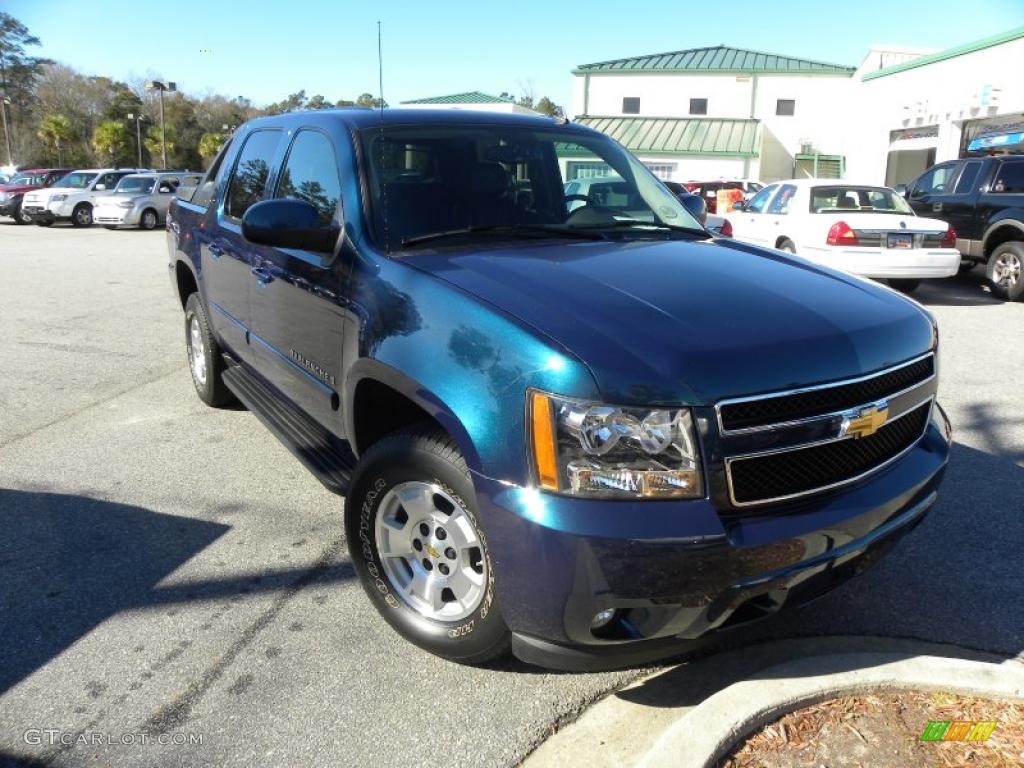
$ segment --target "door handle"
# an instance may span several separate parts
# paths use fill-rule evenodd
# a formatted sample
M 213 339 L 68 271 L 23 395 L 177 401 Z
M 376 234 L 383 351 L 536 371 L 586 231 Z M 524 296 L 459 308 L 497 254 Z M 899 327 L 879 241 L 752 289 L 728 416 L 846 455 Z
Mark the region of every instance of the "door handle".
M 941 211 L 943 207 L 943 203 L 939 202 L 936 202 L 932 204 L 932 211 L 936 212 L 940 212 Z
M 262 287 L 273 281 L 274 277 L 266 269 L 259 267 L 253 267 L 250 272 L 256 276 L 258 285 Z
M 217 246 L 211 243 L 208 247 L 209 252 L 214 259 L 219 259 L 223 255 L 223 251 Z

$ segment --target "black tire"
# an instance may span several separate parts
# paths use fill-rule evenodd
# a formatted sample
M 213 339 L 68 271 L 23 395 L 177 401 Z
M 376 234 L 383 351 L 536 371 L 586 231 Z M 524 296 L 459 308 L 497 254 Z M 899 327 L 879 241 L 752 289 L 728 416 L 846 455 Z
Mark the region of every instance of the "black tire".
M 233 403 L 236 399 L 223 381 L 222 375 L 225 365 L 219 345 L 211 332 L 206 313 L 198 294 L 194 293 L 188 297 L 185 310 L 185 323 L 186 349 L 188 356 L 190 372 L 198 396 L 203 402 L 212 407 L 220 407 Z M 193 361 L 194 346 L 191 332 L 193 318 L 197 324 L 198 334 L 202 344 L 201 354 L 204 362 L 205 376 L 200 377 L 197 371 L 197 366 Z
M 995 296 L 1006 301 L 1018 301 L 1024 299 L 1024 242 L 1010 241 L 999 245 L 993 250 L 986 265 L 986 277 Z
M 14 210 L 13 215 L 14 220 L 17 225 L 23 225 L 31 223 L 32 219 L 28 215 L 23 213 L 21 201 L 19 201 Z
M 977 266 L 977 262 L 971 261 L 962 261 L 958 268 L 957 276 L 962 276 L 968 274 Z
M 441 430 L 427 426 L 422 428 L 393 434 L 376 443 L 365 453 L 355 471 L 345 505 L 346 534 L 353 563 L 371 603 L 388 623 L 405 639 L 425 650 L 456 663 L 473 665 L 482 664 L 506 655 L 510 649 L 510 634 L 496 602 L 494 588 L 494 573 L 483 532 L 480 528 L 473 486 L 464 460 L 450 437 Z M 479 542 L 480 563 L 484 573 L 482 596 L 472 612 L 454 621 L 446 621 L 426 615 L 412 606 L 385 569 L 377 547 L 376 525 L 389 492 L 402 483 L 434 484 L 460 506 L 458 513 L 466 515 L 475 527 Z M 443 516 L 443 505 L 434 504 Z M 420 526 L 410 518 L 409 525 Z
M 152 209 L 147 209 L 142 212 L 139 225 L 142 230 L 152 230 L 156 228 L 158 221 L 158 217 L 156 211 Z
M 92 206 L 87 203 L 80 203 L 74 208 L 71 219 L 73 227 L 83 228 L 92 226 L 93 222 L 93 217 Z
M 777 249 L 784 252 L 795 255 L 796 251 L 795 244 L 791 240 L 787 238 L 783 238 L 778 244 Z
M 905 294 L 910 294 L 916 290 L 920 284 L 920 279 L 889 279 L 888 283 L 890 287 Z

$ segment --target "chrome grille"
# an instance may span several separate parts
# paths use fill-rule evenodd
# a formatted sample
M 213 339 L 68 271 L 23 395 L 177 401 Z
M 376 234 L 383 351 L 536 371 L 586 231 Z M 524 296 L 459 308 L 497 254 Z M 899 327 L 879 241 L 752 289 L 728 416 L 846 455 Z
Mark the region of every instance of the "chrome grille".
M 729 501 L 736 507 L 776 502 L 825 491 L 860 479 L 898 458 L 915 444 L 927 428 L 937 386 L 934 354 L 930 354 L 864 377 L 788 392 L 724 401 L 717 408 Z M 886 412 L 872 429 L 856 426 L 870 412 L 871 423 L 882 410 Z

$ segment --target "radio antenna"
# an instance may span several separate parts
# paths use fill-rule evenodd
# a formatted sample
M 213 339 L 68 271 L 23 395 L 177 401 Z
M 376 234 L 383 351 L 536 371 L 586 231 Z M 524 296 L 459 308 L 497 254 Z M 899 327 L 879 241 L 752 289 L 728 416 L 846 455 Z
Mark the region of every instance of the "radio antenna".
M 378 32 L 378 57 L 380 130 L 378 140 L 380 144 L 380 157 L 379 174 L 381 189 L 382 222 L 384 231 L 385 249 L 386 254 L 390 255 L 390 236 L 387 219 L 386 182 L 385 176 L 384 115 L 383 66 L 381 26 L 381 21 L 377 20 Z

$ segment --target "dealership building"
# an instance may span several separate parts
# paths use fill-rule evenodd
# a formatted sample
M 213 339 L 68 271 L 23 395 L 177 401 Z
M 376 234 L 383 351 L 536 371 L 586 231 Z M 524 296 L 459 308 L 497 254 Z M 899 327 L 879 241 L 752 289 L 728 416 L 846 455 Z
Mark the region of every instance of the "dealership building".
M 1024 152 L 1024 33 L 1024 27 L 943 51 L 875 46 L 857 67 L 724 46 L 697 48 L 580 65 L 574 70 L 573 119 L 605 132 L 625 145 L 661 178 L 678 181 L 724 177 L 772 180 L 813 176 L 892 184 L 907 182 L 931 164 L 977 150 Z M 580 163 L 569 169 L 574 178 L 601 172 Z

